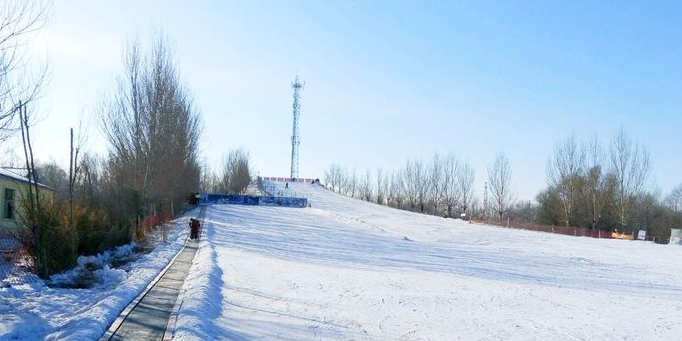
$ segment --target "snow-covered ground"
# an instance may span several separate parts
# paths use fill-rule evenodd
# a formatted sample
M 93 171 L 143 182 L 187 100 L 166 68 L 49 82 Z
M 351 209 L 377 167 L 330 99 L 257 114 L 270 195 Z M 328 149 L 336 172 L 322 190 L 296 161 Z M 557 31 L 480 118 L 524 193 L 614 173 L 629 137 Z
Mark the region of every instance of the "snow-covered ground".
M 314 185 L 292 184 L 290 190 L 306 194 L 313 208 L 293 208 L 214 205 L 206 211 L 205 235 L 185 286 L 185 298 L 179 314 L 175 338 L 179 340 L 458 340 L 677 340 L 682 336 L 682 247 L 657 245 L 646 242 L 584 238 L 469 224 L 461 221 L 405 212 L 344 197 Z
M 119 314 L 156 276 L 182 247 L 188 233 L 187 218 L 183 217 L 168 224 L 169 231 L 167 243 L 156 243 L 154 250 L 121 268 L 111 268 L 105 265 L 94 273 L 99 280 L 93 287 L 86 289 L 72 289 L 49 287 L 41 280 L 8 288 L 0 288 L 0 340 L 97 340 L 106 330 Z M 89 265 L 105 264 L 113 257 L 127 255 L 131 250 L 131 245 L 126 245 L 97 256 L 83 257 L 79 258 L 79 268 Z M 64 282 L 77 275 L 78 268 L 68 272 L 53 276 L 53 283 L 58 284 Z M 195 217 L 199 212 L 196 210 L 186 215 Z

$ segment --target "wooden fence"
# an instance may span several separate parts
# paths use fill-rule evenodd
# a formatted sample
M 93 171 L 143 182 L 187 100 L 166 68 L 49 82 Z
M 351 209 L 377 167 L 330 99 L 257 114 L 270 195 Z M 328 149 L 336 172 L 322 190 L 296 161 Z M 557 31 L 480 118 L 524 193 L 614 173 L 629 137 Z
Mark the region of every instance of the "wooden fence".
M 517 229 L 536 231 L 574 236 L 611 239 L 620 239 L 633 240 L 637 239 L 637 233 L 621 233 L 616 230 L 615 231 L 574 227 L 566 227 L 551 225 L 546 225 L 530 223 L 524 223 L 512 221 L 497 221 L 491 220 L 486 222 L 486 223 L 499 226 Z M 661 237 L 653 235 L 647 235 L 643 240 L 652 241 L 659 244 L 668 244 L 671 238 Z
M 611 231 L 596 229 L 592 229 L 576 227 L 567 227 L 529 223 L 524 223 L 512 221 L 488 221 L 487 223 L 504 227 L 527 230 L 575 236 L 598 238 L 603 238 L 612 239 L 614 237 Z

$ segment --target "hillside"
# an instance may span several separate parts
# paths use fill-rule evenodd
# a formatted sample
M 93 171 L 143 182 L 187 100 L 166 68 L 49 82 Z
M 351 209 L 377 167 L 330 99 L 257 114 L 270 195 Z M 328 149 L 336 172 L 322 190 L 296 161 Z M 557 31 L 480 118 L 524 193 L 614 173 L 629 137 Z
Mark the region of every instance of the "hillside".
M 187 293 L 178 320 L 177 339 L 292 340 L 611 340 L 629 339 L 674 340 L 682 331 L 678 318 L 682 310 L 682 248 L 644 242 L 582 238 L 469 224 L 463 221 L 416 214 L 344 197 L 317 186 L 305 184 L 290 184 L 290 191 L 307 196 L 313 206 L 306 209 L 216 205 L 208 208 L 204 239 L 186 284 Z M 283 184 L 277 184 L 279 190 L 285 191 Z

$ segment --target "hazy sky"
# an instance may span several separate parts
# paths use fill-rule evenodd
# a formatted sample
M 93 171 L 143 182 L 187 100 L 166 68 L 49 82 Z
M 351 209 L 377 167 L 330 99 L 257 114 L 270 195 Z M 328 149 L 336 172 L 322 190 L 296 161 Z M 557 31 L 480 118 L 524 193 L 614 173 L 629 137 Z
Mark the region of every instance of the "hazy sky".
M 545 169 L 553 144 L 574 132 L 584 140 L 597 134 L 606 143 L 621 127 L 650 150 L 653 159 L 652 182 L 665 193 L 682 180 L 682 57 L 682 2 L 573 1 L 497 2 L 389 1 L 243 1 L 54 1 L 50 23 L 31 43 L 34 56 L 50 61 L 50 82 L 38 107 L 44 118 L 36 129 L 36 153 L 42 161 L 51 158 L 68 166 L 68 127 L 77 126 L 80 116 L 89 127 L 88 151 L 104 153 L 107 147 L 95 119 L 96 109 L 121 73 L 124 44 L 136 36 L 145 44 L 153 30 L 163 30 L 174 44 L 177 65 L 202 114 L 204 125 L 202 152 L 208 163 L 214 166 L 229 149 L 241 146 L 248 149 L 261 175 L 288 176 L 291 150 L 292 100 L 291 81 L 297 73 L 306 83 L 302 96 L 300 167 L 301 177 L 321 177 L 330 163 L 339 163 L 364 174 L 366 168 L 398 168 L 409 158 L 430 158 L 434 152 L 453 152 L 476 167 L 476 190 L 481 195 L 487 167 L 500 150 L 508 156 L 513 168 L 513 185 L 519 199 L 532 199 L 546 184 Z

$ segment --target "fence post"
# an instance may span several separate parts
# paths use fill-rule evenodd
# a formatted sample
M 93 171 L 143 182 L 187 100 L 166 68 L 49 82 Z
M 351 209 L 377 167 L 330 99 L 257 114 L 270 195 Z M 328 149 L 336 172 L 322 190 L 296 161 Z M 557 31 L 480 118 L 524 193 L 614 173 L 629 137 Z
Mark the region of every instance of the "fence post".
M 507 226 L 505 227 L 509 228 L 509 216 L 507 219 Z

